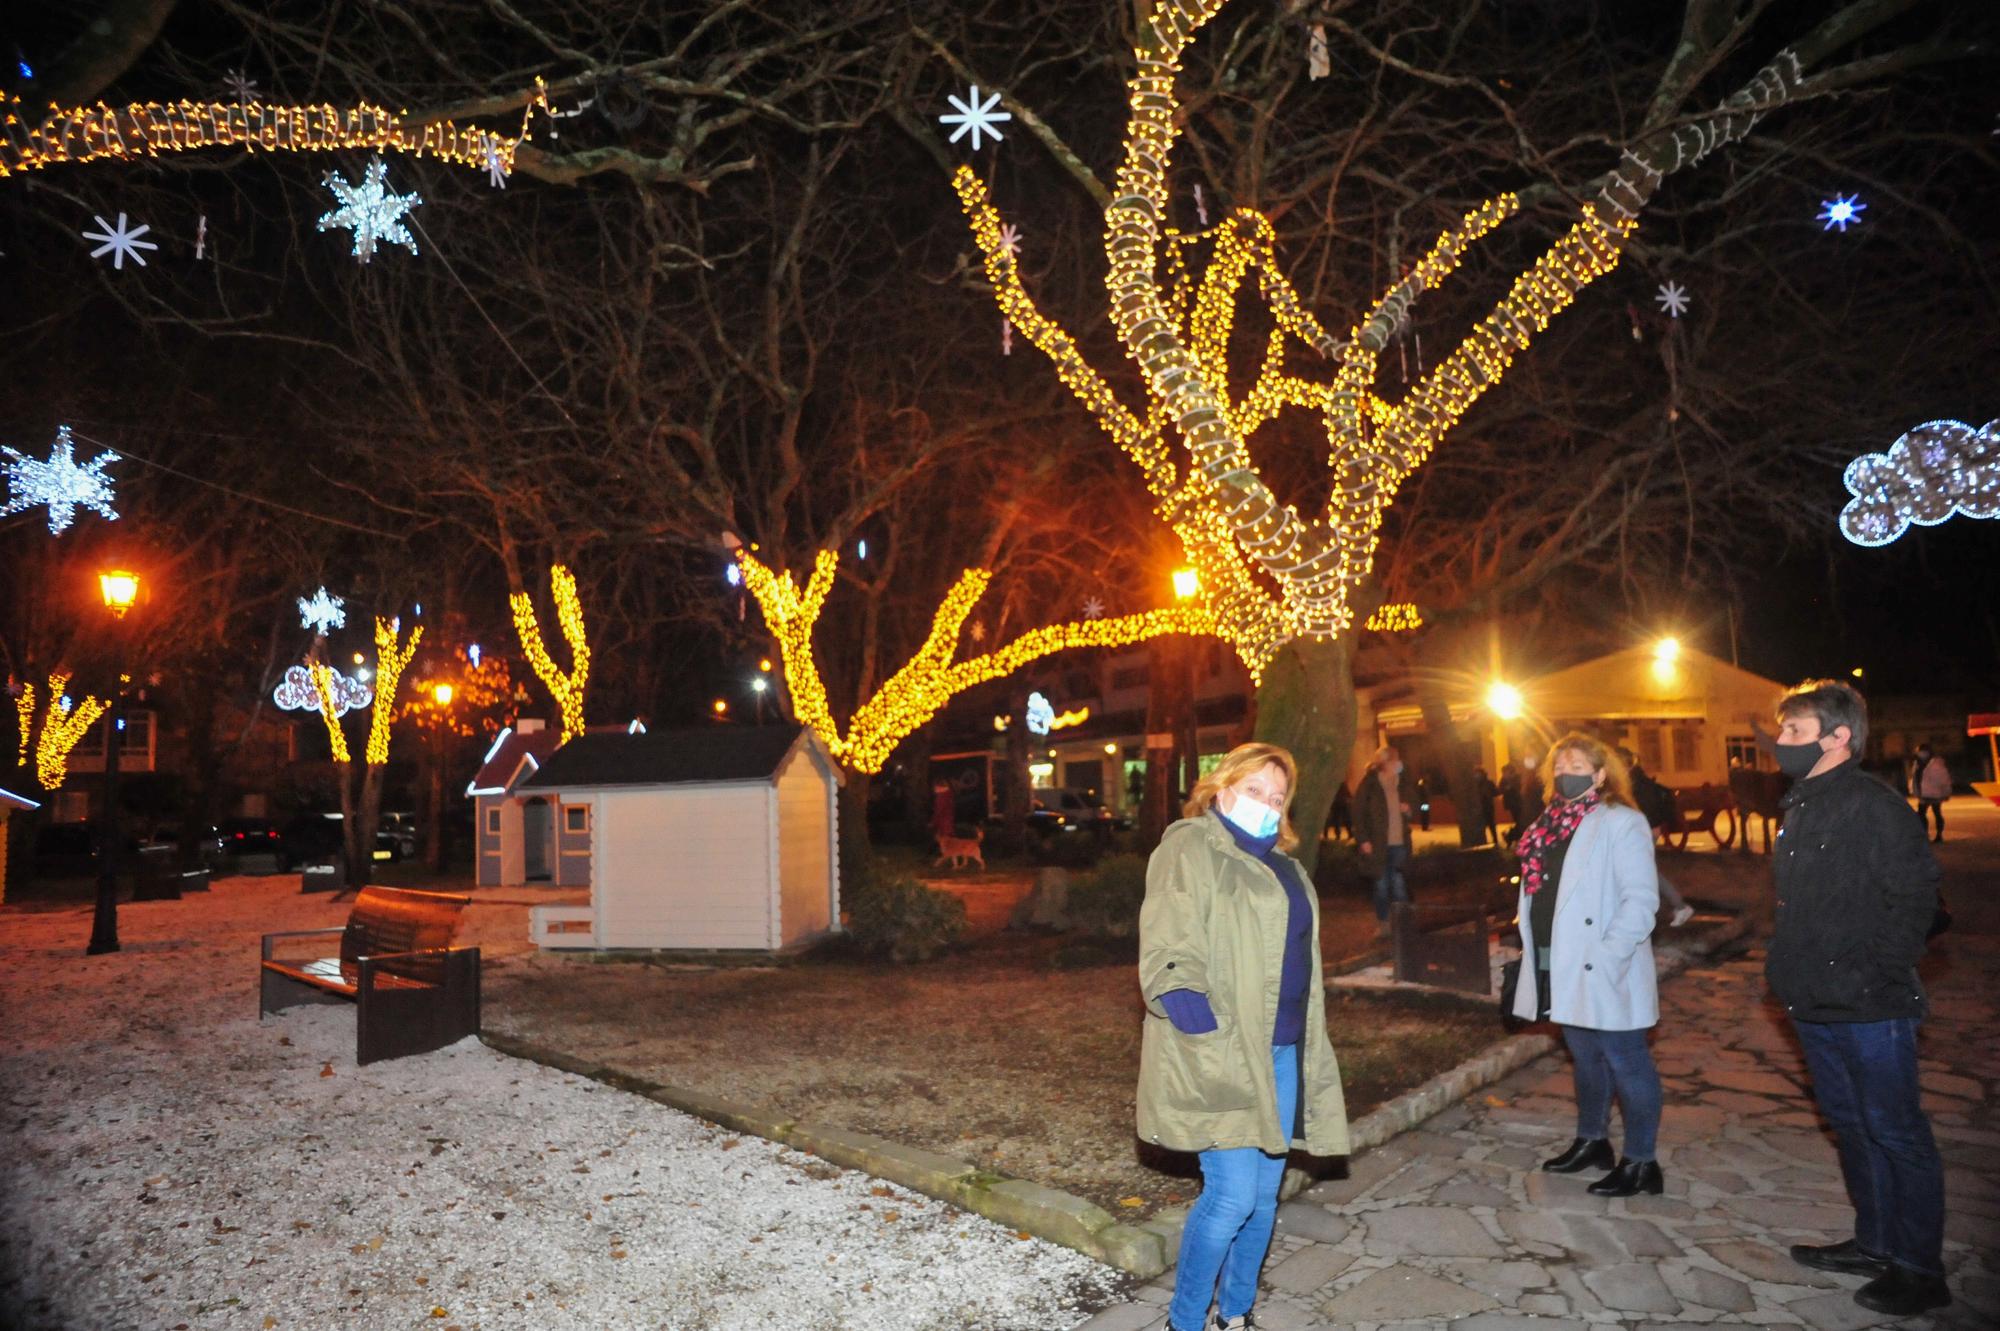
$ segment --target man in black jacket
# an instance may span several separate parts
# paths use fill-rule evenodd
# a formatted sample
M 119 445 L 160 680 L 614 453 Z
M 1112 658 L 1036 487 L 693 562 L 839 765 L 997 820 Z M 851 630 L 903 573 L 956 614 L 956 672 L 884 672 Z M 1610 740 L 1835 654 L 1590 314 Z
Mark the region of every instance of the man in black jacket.
M 1898 793 L 1858 768 L 1867 730 L 1866 704 L 1858 692 L 1840 681 L 1815 679 L 1790 690 L 1778 707 L 1777 764 L 1796 782 L 1783 798 L 1784 820 L 1773 855 L 1777 922 L 1767 958 L 1767 979 L 1795 1022 L 1821 1111 L 1834 1129 L 1846 1188 L 1856 1213 L 1855 1237 L 1828 1246 L 1794 1245 L 1792 1258 L 1809 1267 L 1872 1277 L 1854 1295 L 1856 1302 L 1876 1312 L 1905 1317 L 1951 1303 L 1942 1265 L 1943 1183 L 1941 1160 L 1920 1101 L 1916 1040 L 1927 1003 L 1916 969 L 1939 898 L 1939 870 L 1919 821 Z

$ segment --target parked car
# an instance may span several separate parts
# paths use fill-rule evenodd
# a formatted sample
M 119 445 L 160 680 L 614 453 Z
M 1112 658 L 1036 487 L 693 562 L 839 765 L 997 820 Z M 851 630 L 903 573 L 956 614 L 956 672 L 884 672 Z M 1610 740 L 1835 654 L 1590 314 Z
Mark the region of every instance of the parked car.
M 1130 821 L 1114 815 L 1092 796 L 1082 791 L 1065 788 L 1035 790 L 1028 822 L 1030 830 L 1041 834 L 1087 831 L 1103 834 L 1130 827 Z
M 274 868 L 282 872 L 286 867 L 280 830 L 275 821 L 265 818 L 238 817 L 224 820 L 216 827 L 222 861 L 234 871 L 243 871 L 243 861 L 252 857 L 270 857 Z
M 304 864 L 329 862 L 337 859 L 344 850 L 343 814 L 338 813 L 302 813 L 287 821 L 280 830 L 280 871 L 289 871 Z M 402 858 L 403 854 L 397 833 L 387 828 L 377 828 L 373 858 L 377 863 L 394 862 Z
M 392 842 L 396 860 L 416 858 L 419 849 L 416 814 L 406 811 L 385 811 L 380 816 L 378 831 L 378 846 Z

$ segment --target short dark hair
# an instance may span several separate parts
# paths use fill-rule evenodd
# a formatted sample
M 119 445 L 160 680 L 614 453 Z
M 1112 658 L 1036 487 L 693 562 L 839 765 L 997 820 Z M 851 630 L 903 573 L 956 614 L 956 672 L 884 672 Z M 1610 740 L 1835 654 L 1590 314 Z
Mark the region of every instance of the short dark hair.
M 1817 719 L 1822 737 L 1836 729 L 1844 726 L 1850 730 L 1849 753 L 1858 758 L 1864 752 L 1868 727 L 1866 702 L 1858 690 L 1843 681 L 1832 679 L 1811 679 L 1796 685 L 1781 698 L 1777 708 L 1777 716 L 1780 721 L 1801 715 L 1809 715 Z

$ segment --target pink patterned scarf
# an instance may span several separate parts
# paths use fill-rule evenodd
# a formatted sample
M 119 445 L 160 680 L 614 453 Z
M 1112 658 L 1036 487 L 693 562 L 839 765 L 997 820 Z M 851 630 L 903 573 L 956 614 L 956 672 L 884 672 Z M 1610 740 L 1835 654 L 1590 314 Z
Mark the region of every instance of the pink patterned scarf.
M 1575 800 L 1557 799 L 1549 804 L 1517 841 L 1516 851 L 1520 864 L 1522 888 L 1531 897 L 1543 887 L 1545 858 L 1549 850 L 1570 840 L 1584 817 L 1601 803 L 1598 791 L 1594 790 Z

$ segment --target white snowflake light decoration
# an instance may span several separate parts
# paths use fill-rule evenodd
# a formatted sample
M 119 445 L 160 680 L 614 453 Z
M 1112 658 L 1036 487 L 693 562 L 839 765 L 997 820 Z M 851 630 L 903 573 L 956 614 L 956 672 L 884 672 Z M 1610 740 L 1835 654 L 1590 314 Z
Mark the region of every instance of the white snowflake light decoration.
M 1823 230 L 1838 228 L 1843 234 L 1850 224 L 1859 224 L 1863 219 L 1859 215 L 1869 206 L 1858 201 L 1858 195 L 1836 196 L 1832 200 L 1823 201 L 1822 209 L 1816 219 L 1823 222 Z
M 120 212 L 115 227 L 100 215 L 94 215 L 94 220 L 101 231 L 84 230 L 80 233 L 85 239 L 104 242 L 91 252 L 91 257 L 97 258 L 109 253 L 113 256 L 115 269 L 122 271 L 123 261 L 129 255 L 138 266 L 146 266 L 146 260 L 139 250 L 158 250 L 158 244 L 139 238 L 151 229 L 147 223 L 128 229 L 127 213 Z
M 1083 602 L 1082 611 L 1084 618 L 1094 620 L 1102 618 L 1105 612 L 1105 602 L 1099 597 L 1094 595 L 1089 597 Z
M 418 193 L 396 194 L 386 188 L 386 164 L 379 156 L 371 161 L 360 183 L 352 183 L 330 172 L 323 181 L 341 205 L 318 219 L 318 229 L 349 228 L 354 232 L 353 256 L 365 263 L 370 261 L 379 242 L 402 245 L 415 255 L 418 251 L 414 238 L 401 219 L 422 201 Z
M 1018 262 L 1020 256 L 1021 236 L 1019 228 L 1010 222 L 1001 226 L 998 248 L 1010 258 Z
M 1839 514 L 1840 529 L 1849 540 L 1865 546 L 1881 546 L 1896 540 L 1911 524 L 1937 526 L 1956 513 L 1975 518 L 2000 518 L 2000 419 L 1977 428 L 1956 420 L 1936 420 L 1921 425 L 1899 437 L 1884 454 L 1864 454 L 1848 465 L 1842 479 L 1854 497 Z
M 320 697 L 308 668 L 302 665 L 295 665 L 288 668 L 283 679 L 273 691 L 273 703 L 284 710 L 317 712 L 321 710 Z M 332 702 L 336 717 L 368 706 L 373 700 L 372 688 L 360 679 L 332 670 L 329 675 L 333 695 Z
M 489 178 L 489 185 L 494 188 L 506 188 L 509 169 L 501 153 L 497 136 L 488 135 L 485 140 L 483 148 L 484 165 Z
M 996 92 L 982 102 L 978 85 L 971 85 L 968 98 L 962 100 L 955 95 L 948 94 L 947 99 L 957 112 L 939 115 L 939 122 L 958 126 L 948 138 L 953 143 L 970 133 L 972 150 L 976 151 L 982 146 L 981 135 L 990 135 L 997 144 L 1004 138 L 996 122 L 1012 120 L 1011 113 L 995 110 L 1001 98 Z
M 10 499 L 0 511 L 0 518 L 41 504 L 47 506 L 50 533 L 60 535 L 72 524 L 76 507 L 87 507 L 109 520 L 116 520 L 112 482 L 103 469 L 119 456 L 108 450 L 86 465 L 76 463 L 69 426 L 61 426 L 47 462 L 29 458 L 11 447 L 0 449 L 11 460 L 0 467 L 9 480 Z
M 344 627 L 346 620 L 343 598 L 331 595 L 326 587 L 322 585 L 311 598 L 297 598 L 303 628 L 312 628 L 319 635 L 324 635 L 331 629 Z
M 1659 286 L 1655 299 L 1663 311 L 1671 317 L 1678 319 L 1689 307 L 1688 293 L 1685 288 L 1676 283 L 1669 281 Z
M 258 86 L 255 81 L 248 78 L 244 72 L 236 69 L 229 69 L 225 81 L 225 86 L 230 96 L 240 103 L 245 104 L 256 101 L 259 97 Z

